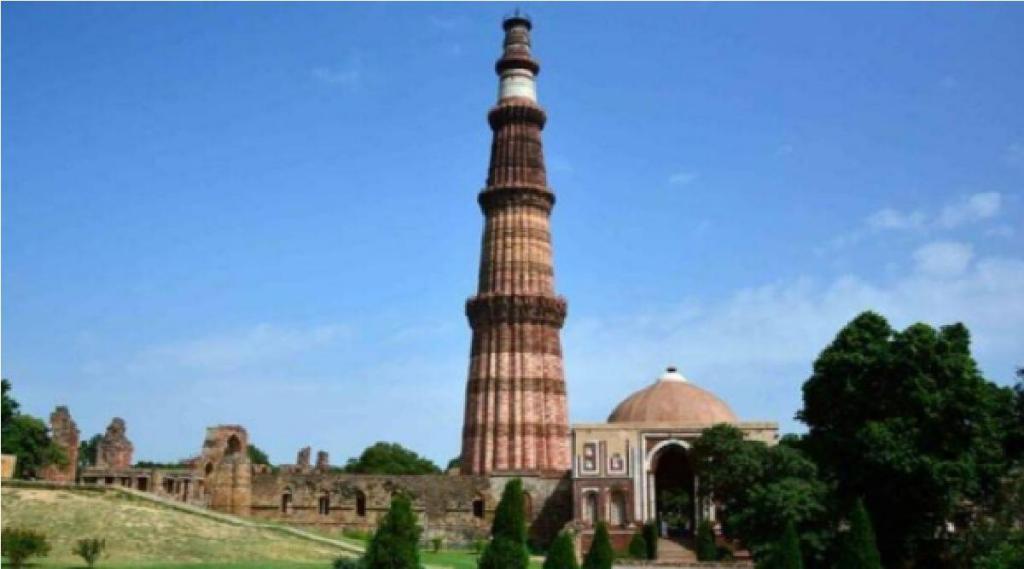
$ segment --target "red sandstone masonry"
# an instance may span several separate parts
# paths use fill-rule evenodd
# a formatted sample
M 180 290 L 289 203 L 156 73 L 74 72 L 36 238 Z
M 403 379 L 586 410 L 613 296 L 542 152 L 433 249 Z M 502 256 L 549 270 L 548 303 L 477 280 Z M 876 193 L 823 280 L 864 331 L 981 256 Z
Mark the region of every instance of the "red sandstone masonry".
M 541 138 L 547 116 L 532 98 L 506 95 L 487 115 L 493 135 L 486 187 L 478 199 L 485 217 L 477 295 L 467 301 L 467 314 L 473 333 L 467 384 L 462 457 L 462 472 L 476 475 L 497 472 L 539 472 L 566 471 L 570 468 L 569 433 L 559 332 L 566 316 L 566 303 L 555 291 L 549 215 L 556 199 L 547 185 Z M 538 73 L 540 67 L 529 51 L 529 22 L 518 17 L 505 21 L 504 53 L 495 66 L 499 76 L 505 71 Z

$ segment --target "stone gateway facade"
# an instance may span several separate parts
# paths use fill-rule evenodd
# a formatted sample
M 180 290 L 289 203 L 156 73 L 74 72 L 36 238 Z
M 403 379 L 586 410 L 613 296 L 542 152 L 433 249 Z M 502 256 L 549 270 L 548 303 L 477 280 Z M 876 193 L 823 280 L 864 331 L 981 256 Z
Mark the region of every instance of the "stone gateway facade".
M 717 519 L 714 497 L 704 497 L 688 453 L 703 429 L 723 422 L 737 426 L 748 438 L 774 444 L 778 436 L 776 423 L 741 421 L 725 402 L 670 368 L 649 386 L 625 398 L 604 422 L 569 426 L 560 334 L 567 312 L 567 302 L 555 293 L 550 218 L 555 199 L 547 180 L 540 135 L 548 117 L 537 101 L 536 78 L 541 67 L 531 52 L 531 21 L 518 15 L 503 20 L 504 48 L 494 67 L 499 77 L 498 102 L 486 115 L 493 134 L 486 186 L 477 196 L 484 222 L 477 291 L 465 307 L 472 335 L 466 387 L 460 470 L 443 475 L 389 476 L 347 474 L 331 466 L 327 452 L 301 448 L 293 465 L 254 465 L 248 457 L 249 435 L 240 424 L 208 427 L 198 454 L 175 468 L 132 468 L 133 449 L 123 419 L 114 418 L 100 444 L 96 464 L 79 475 L 82 483 L 124 486 L 234 514 L 330 530 L 373 531 L 397 494 L 409 495 L 424 529 L 424 539 L 441 538 L 450 544 L 465 544 L 487 536 L 500 495 L 509 479 L 523 479 L 531 542 L 542 548 L 565 527 L 573 530 L 579 552 L 588 548 L 596 523 L 608 522 L 616 549 L 623 550 L 643 524 L 658 521 L 660 534 L 684 550 L 698 522 Z M 59 407 L 50 420 L 54 438 L 70 453 L 77 452 L 78 431 L 66 407 Z M 47 470 L 53 480 L 74 480 L 73 468 Z

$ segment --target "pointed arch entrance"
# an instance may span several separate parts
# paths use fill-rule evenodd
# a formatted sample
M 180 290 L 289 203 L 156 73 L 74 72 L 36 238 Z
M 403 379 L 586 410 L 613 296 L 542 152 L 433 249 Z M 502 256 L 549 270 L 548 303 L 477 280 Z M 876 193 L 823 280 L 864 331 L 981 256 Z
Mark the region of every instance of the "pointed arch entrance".
M 697 482 L 692 466 L 688 445 L 683 441 L 672 439 L 657 444 L 649 453 L 647 474 L 648 484 L 648 508 L 660 525 L 659 531 L 673 537 L 687 537 L 692 535 L 697 524 Z

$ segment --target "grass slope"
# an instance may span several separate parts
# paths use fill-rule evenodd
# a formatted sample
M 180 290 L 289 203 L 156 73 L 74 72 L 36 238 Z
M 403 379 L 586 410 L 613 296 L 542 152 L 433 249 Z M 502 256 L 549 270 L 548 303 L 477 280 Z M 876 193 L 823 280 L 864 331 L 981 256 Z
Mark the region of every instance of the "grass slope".
M 37 529 L 46 533 L 52 547 L 50 555 L 42 561 L 44 566 L 73 567 L 84 565 L 70 552 L 74 542 L 82 537 L 99 537 L 107 540 L 107 553 L 100 566 L 143 567 L 166 569 L 200 565 L 208 569 L 225 569 L 229 567 L 248 567 L 256 569 L 306 569 L 330 567 L 330 562 L 342 553 L 338 548 L 287 535 L 273 530 L 239 526 L 177 510 L 119 493 L 105 493 L 59 489 L 13 488 L 5 485 L 2 492 L 2 525 Z

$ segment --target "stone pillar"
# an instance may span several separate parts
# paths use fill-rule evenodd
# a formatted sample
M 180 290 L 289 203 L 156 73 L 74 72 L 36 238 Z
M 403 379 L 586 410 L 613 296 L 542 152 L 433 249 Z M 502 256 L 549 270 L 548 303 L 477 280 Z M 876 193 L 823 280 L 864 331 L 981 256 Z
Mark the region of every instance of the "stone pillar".
M 57 482 L 74 482 L 76 478 L 80 432 L 72 418 L 67 406 L 58 406 L 50 416 L 50 434 L 53 441 L 64 453 L 66 461 L 63 465 L 52 464 L 42 468 L 41 477 L 46 480 Z
M 329 459 L 329 455 L 327 451 L 320 450 L 317 453 L 315 469 L 320 472 L 327 472 L 330 467 Z
M 467 301 L 466 310 L 473 335 L 467 385 L 462 450 L 462 472 L 468 474 L 486 474 L 507 471 L 531 473 L 566 471 L 570 466 L 569 433 L 560 334 L 566 314 L 566 301 L 555 294 L 549 218 L 555 199 L 547 183 L 541 140 L 546 114 L 536 101 L 535 77 L 540 69 L 530 50 L 530 20 L 517 16 L 504 20 L 504 53 L 495 66 L 500 79 L 498 104 L 487 115 L 493 134 L 487 186 L 477 197 L 485 217 L 477 294 Z
M 126 424 L 122 418 L 115 417 L 111 422 L 97 448 L 96 468 L 110 470 L 123 470 L 131 467 L 133 459 L 133 446 L 126 436 Z

